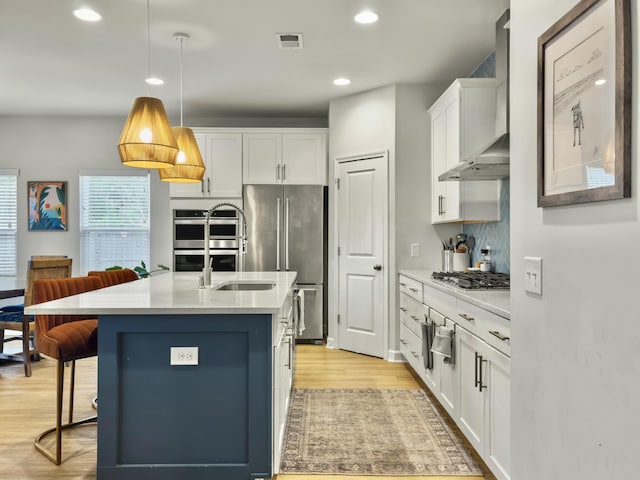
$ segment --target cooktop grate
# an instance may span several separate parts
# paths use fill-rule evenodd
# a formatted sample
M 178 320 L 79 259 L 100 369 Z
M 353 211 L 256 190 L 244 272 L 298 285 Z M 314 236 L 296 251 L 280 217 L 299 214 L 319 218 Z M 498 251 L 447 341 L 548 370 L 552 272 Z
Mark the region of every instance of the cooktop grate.
M 505 273 L 483 272 L 433 272 L 431 277 L 437 280 L 450 283 L 466 289 L 510 289 L 510 275 Z

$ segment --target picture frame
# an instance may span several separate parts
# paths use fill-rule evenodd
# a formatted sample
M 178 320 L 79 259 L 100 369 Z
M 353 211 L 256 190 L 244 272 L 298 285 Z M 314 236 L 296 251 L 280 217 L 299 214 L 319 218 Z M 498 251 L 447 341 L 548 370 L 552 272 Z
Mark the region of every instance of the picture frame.
M 28 203 L 28 231 L 67 231 L 67 181 L 27 181 Z
M 538 38 L 538 180 L 538 208 L 626 198 L 631 197 L 631 47 L 630 0 L 582 0 Z

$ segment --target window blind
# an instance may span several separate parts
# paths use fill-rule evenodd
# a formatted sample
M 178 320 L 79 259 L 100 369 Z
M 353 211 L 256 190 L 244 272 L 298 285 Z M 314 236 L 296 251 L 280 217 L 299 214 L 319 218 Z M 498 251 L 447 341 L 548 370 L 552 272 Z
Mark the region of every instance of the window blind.
M 16 276 L 16 267 L 17 259 L 16 246 L 17 242 L 16 238 L 17 228 L 17 175 L 8 175 L 0 174 L 0 276 Z
M 81 265 L 82 271 L 101 270 L 116 265 L 129 268 L 139 265 L 142 260 L 149 265 L 150 249 L 150 185 L 149 174 L 125 176 L 119 175 L 80 175 L 80 208 Z

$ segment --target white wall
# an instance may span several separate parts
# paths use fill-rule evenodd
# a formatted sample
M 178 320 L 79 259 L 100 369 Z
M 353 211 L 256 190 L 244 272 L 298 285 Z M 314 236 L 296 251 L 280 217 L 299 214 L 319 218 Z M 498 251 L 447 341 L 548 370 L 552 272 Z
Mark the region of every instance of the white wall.
M 441 226 L 435 227 L 430 224 L 430 137 L 428 116 L 426 110 L 444 90 L 444 85 L 397 84 L 334 100 L 330 103 L 329 124 L 330 131 L 329 164 L 329 180 L 334 178 L 336 159 L 344 157 L 383 151 L 389 151 L 389 238 L 388 244 L 389 260 L 386 266 L 389 278 L 387 358 L 399 360 L 398 345 L 398 323 L 396 319 L 397 273 L 399 269 L 440 269 L 440 235 L 447 238 L 461 231 L 461 226 Z M 330 234 L 329 243 L 329 282 L 328 299 L 329 345 L 333 343 L 336 330 L 338 276 L 335 238 Z M 329 181 L 329 196 L 331 201 L 328 224 L 336 231 L 334 210 L 335 191 L 333 181 Z M 410 243 L 420 243 L 420 257 L 410 257 Z
M 125 118 L 82 117 L 26 117 L 0 117 L 0 168 L 19 168 L 18 187 L 18 224 L 17 269 L 19 278 L 25 278 L 28 259 L 33 255 L 66 255 L 73 259 L 73 276 L 87 274 L 80 271 L 79 219 L 79 170 L 104 170 L 127 171 L 131 168 L 121 166 L 116 147 Z M 29 232 L 27 226 L 27 181 L 66 180 L 68 184 L 68 230 L 64 232 Z M 168 184 L 159 181 L 157 174 L 151 171 L 151 266 L 161 263 L 172 266 L 172 231 Z
M 640 346 L 640 308 L 638 303 L 640 258 L 636 248 L 640 245 L 638 144 L 640 140 L 637 108 L 640 85 L 637 66 L 640 60 L 637 31 L 640 20 L 636 2 L 632 1 L 633 54 L 632 199 L 542 209 L 536 207 L 536 61 L 538 36 L 578 2 L 574 0 L 511 0 L 511 173 L 512 383 L 512 463 L 514 480 L 565 479 L 611 479 L 638 478 L 638 433 L 640 429 Z M 543 257 L 543 294 L 541 298 L 524 293 L 524 255 Z

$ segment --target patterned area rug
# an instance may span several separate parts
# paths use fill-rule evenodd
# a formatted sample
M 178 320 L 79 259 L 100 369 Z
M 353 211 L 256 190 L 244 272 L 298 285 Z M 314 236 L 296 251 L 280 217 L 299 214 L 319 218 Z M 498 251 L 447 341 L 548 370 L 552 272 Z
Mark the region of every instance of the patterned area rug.
M 422 390 L 336 389 L 295 389 L 292 396 L 281 462 L 281 473 L 315 473 L 353 475 L 482 475 L 481 469 Z

